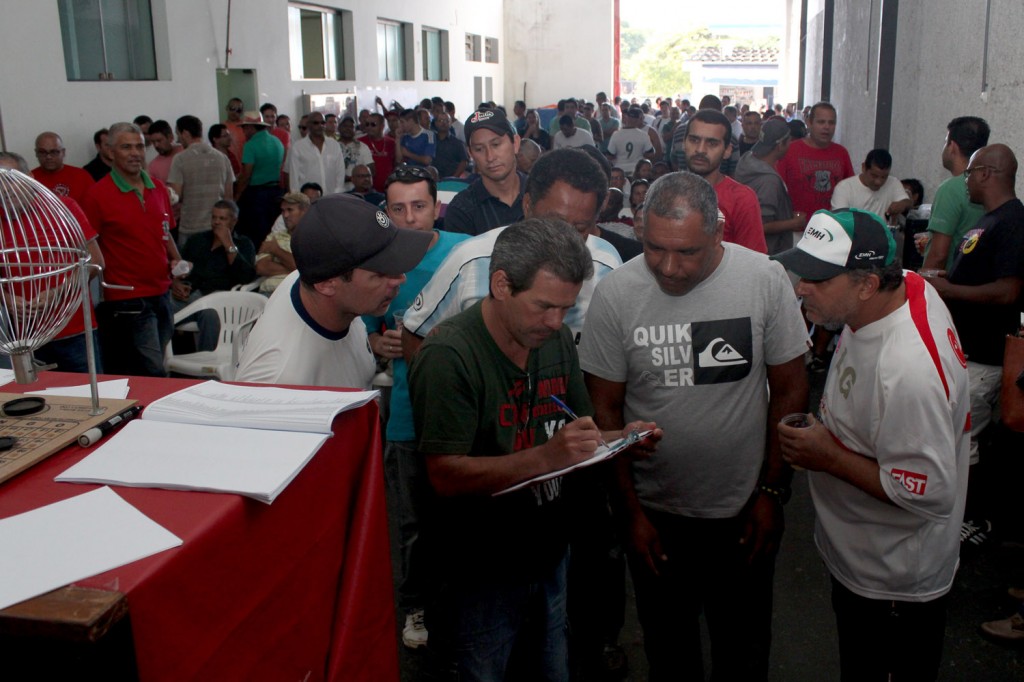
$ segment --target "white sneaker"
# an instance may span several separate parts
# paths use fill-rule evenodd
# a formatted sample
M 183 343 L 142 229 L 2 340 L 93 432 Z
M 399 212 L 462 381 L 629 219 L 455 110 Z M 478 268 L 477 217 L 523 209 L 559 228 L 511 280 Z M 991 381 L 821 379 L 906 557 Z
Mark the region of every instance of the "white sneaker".
M 428 639 L 428 632 L 424 624 L 424 610 L 417 610 L 407 614 L 402 635 L 403 642 L 405 646 L 413 649 L 427 645 Z

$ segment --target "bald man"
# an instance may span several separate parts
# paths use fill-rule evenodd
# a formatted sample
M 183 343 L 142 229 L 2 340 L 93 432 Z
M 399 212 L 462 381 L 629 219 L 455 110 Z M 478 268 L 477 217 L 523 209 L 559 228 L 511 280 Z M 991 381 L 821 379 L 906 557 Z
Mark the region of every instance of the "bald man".
M 90 174 L 81 168 L 64 164 L 65 149 L 61 136 L 54 132 L 42 132 L 35 140 L 35 154 L 40 165 L 31 171 L 32 176 L 56 195 L 73 199 L 80 202 L 86 192 L 95 182 Z
M 971 201 L 983 206 L 985 214 L 957 245 L 952 270 L 946 277 L 938 276 L 928 278 L 948 305 L 961 340 L 970 378 L 971 414 L 971 443 L 970 456 L 972 466 L 979 461 L 978 436 L 991 421 L 1000 393 L 1005 335 L 1016 333 L 1019 323 L 1019 302 L 1024 282 L 1024 205 L 1015 195 L 1016 157 L 1007 145 L 995 144 L 981 148 L 972 155 L 965 172 L 968 195 Z M 981 505 L 988 496 L 975 493 L 975 476 L 971 475 L 961 546 L 966 548 L 983 543 L 993 528 Z
M 530 139 L 522 139 L 519 151 L 516 157 L 518 170 L 528 174 L 543 151 L 539 144 Z

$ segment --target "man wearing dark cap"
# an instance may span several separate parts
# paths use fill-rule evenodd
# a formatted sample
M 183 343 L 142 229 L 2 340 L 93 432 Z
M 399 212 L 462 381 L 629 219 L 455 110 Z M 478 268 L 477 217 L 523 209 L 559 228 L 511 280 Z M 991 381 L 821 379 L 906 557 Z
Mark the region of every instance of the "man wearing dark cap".
M 264 383 L 368 388 L 375 371 L 375 361 L 360 314 L 383 315 L 408 272 L 418 263 L 431 243 L 432 233 L 396 228 L 384 212 L 356 197 L 345 195 L 327 195 L 312 205 L 292 234 L 291 246 L 297 269 L 278 286 L 251 335 L 239 363 L 237 380 Z
M 480 177 L 464 190 L 458 193 L 448 206 L 445 218 L 445 230 L 478 235 L 496 227 L 507 225 L 523 218 L 522 201 L 528 175 L 517 170 L 517 156 L 521 139 L 501 109 L 490 109 L 476 112 L 466 120 L 464 129 L 470 156 Z
M 736 181 L 749 187 L 756 193 L 760 208 L 765 237 L 769 254 L 777 254 L 790 248 L 794 243 L 794 231 L 802 231 L 806 224 L 806 213 L 794 212 L 785 183 L 775 169 L 775 165 L 787 152 L 791 140 L 789 126 L 781 119 L 768 120 L 762 127 L 758 118 L 760 140 L 753 145 L 750 153 L 743 156 L 737 164 L 734 177 Z
M 970 402 L 966 362 L 951 316 L 934 288 L 916 274 L 902 271 L 895 261 L 896 245 L 886 225 L 874 214 L 856 209 L 814 213 L 797 247 L 774 257 L 800 278 L 796 291 L 803 299 L 808 318 L 816 324 L 844 326 L 828 375 L 818 417 L 808 416 L 801 427 L 778 425 L 780 444 L 784 460 L 807 470 L 816 515 L 815 542 L 832 577 L 832 602 L 837 622 L 842 680 L 895 679 L 935 680 L 940 665 L 949 591 L 957 569 L 968 476 Z

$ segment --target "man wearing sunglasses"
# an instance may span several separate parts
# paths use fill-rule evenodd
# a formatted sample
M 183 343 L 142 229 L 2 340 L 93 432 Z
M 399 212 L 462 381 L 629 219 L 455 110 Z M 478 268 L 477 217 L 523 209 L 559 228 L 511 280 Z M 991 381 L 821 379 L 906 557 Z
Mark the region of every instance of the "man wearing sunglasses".
M 385 119 L 382 114 L 374 112 L 369 114 L 368 118 L 362 127 L 366 131 L 365 135 L 359 138 L 370 149 L 373 160 L 373 188 L 378 191 L 383 191 L 387 180 L 397 164 L 397 144 L 393 136 L 385 135 Z
M 232 141 L 230 147 L 231 152 L 240 160 L 242 157 L 245 144 L 247 140 L 242 125 L 244 106 L 243 101 L 239 98 L 232 98 L 226 105 L 227 117 L 223 123 L 227 128 L 231 136 Z
M 323 188 L 325 194 L 334 194 L 342 192 L 344 185 L 345 163 L 343 152 L 339 143 L 325 132 L 326 119 L 322 112 L 314 111 L 309 114 L 306 123 L 309 135 L 294 142 L 288 152 L 285 164 L 285 171 L 290 192 L 298 192 L 303 184 L 314 181 Z

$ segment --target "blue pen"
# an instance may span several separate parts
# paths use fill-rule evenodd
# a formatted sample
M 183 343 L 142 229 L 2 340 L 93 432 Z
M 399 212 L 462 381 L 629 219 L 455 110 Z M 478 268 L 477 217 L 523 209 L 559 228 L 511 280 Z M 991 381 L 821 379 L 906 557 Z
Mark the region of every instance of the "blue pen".
M 578 420 L 579 418 L 567 404 L 556 396 L 551 394 L 550 398 L 563 412 L 573 420 Z M 599 438 L 599 443 L 607 447 L 607 445 L 602 438 Z

